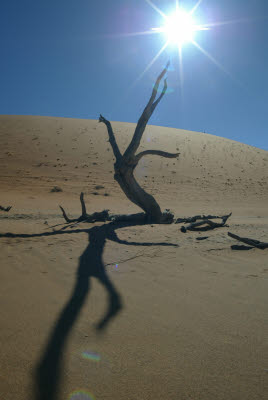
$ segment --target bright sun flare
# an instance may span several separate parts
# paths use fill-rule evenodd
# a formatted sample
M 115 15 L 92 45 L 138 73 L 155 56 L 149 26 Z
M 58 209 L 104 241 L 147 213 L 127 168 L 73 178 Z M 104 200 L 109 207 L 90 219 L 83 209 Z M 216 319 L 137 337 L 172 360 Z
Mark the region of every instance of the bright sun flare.
M 161 28 L 166 36 L 169 43 L 181 45 L 188 42 L 193 40 L 196 29 L 193 18 L 192 19 L 191 15 L 182 10 L 177 10 L 171 15 L 166 17 L 165 25 Z
M 161 9 L 154 4 L 153 0 L 145 0 L 163 19 L 163 23 L 160 27 L 155 27 L 143 32 L 136 32 L 127 35 L 130 36 L 135 36 L 151 34 L 162 34 L 165 38 L 165 42 L 163 45 L 134 83 L 133 86 L 137 83 L 152 66 L 169 45 L 173 45 L 178 51 L 179 61 L 179 76 L 181 84 L 181 88 L 183 88 L 183 46 L 186 44 L 192 44 L 215 64 L 219 68 L 228 75 L 232 77 L 230 73 L 210 54 L 199 44 L 196 37 L 199 31 L 205 31 L 209 30 L 214 26 L 225 25 L 229 23 L 239 22 L 240 20 L 223 21 L 223 22 L 198 23 L 193 17 L 194 14 L 203 1 L 204 0 L 196 0 L 195 4 L 191 10 L 187 12 L 179 6 L 179 0 L 174 0 L 174 12 L 170 15 L 165 14 Z
M 195 22 L 191 14 L 186 12 L 181 9 L 177 9 L 174 13 L 168 16 L 164 14 L 163 15 L 165 22 L 163 26 L 152 29 L 156 32 L 162 33 L 166 36 L 167 44 L 175 44 L 180 47 L 184 44 L 188 42 L 193 42 L 194 38 L 195 32 L 199 30 L 205 29 L 195 24 Z

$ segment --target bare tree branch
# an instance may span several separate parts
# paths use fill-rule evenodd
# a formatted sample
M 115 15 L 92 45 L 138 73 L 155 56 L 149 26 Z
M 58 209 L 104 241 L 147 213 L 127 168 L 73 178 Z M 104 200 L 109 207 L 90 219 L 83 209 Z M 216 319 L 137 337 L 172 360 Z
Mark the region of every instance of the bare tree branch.
M 4 207 L 0 205 L 0 210 L 7 212 L 12 208 L 12 206 Z
M 258 241 L 258 240 L 243 237 L 239 237 L 239 236 L 234 234 L 230 232 L 228 232 L 228 236 L 229 236 L 237 240 L 247 244 L 251 246 L 256 247 L 260 249 L 264 249 L 268 248 L 268 243 Z
M 152 94 L 142 114 L 138 121 L 133 137 L 129 145 L 124 154 L 124 156 L 126 159 L 133 156 L 137 150 L 140 144 L 141 139 L 147 124 L 153 112 L 157 105 L 165 94 L 167 87 L 167 83 L 165 78 L 164 87 L 161 94 L 155 102 L 155 100 L 160 82 L 163 77 L 166 73 L 170 62 L 168 62 L 166 66 L 163 70 L 158 77 L 156 81 L 153 89 Z
M 228 219 L 232 214 L 232 213 L 229 214 L 222 217 L 222 221 L 221 223 L 217 223 L 212 221 L 209 219 L 202 219 L 202 220 L 198 222 L 194 222 L 187 226 L 182 226 L 181 229 L 182 232 L 185 233 L 189 230 L 192 231 L 199 230 L 204 231 L 221 227 L 229 226 L 225 224 Z
M 151 115 L 158 104 L 159 103 L 166 92 L 167 88 L 167 81 L 165 78 L 164 82 L 164 86 L 160 96 L 159 97 L 152 105 L 152 106 Z
M 82 216 L 85 217 L 87 216 L 85 203 L 84 200 L 84 194 L 85 193 L 81 192 L 80 197 L 81 206 L 82 210 Z
M 159 85 L 162 79 L 166 73 L 168 68 L 170 64 L 170 62 L 169 60 L 166 66 L 163 70 L 158 77 L 156 81 L 153 89 L 152 94 L 148 102 L 146 107 L 149 106 L 153 105 L 154 101 L 156 97 Z M 164 95 L 167 88 L 167 85 L 166 80 L 165 78 L 164 88 L 162 91 L 161 96 L 160 94 L 159 98 Z M 160 99 L 156 100 L 157 101 Z
M 109 220 L 109 215 L 108 210 L 104 210 L 101 212 L 95 212 L 91 214 L 87 214 L 84 199 L 84 194 L 85 193 L 81 192 L 80 197 L 82 212 L 81 216 L 78 218 L 70 219 L 67 215 L 65 211 L 62 206 L 59 206 L 63 214 L 63 216 L 65 220 L 68 224 L 73 223 L 88 222 L 90 223 L 98 221 L 105 221 Z M 65 229 L 66 227 L 62 228 Z
M 225 216 L 206 215 L 198 215 L 191 217 L 182 218 L 178 218 L 175 222 L 176 224 L 179 223 L 190 223 L 195 222 L 198 220 L 216 219 L 221 219 L 229 217 L 230 214 L 229 214 Z
M 143 156 L 150 155 L 156 155 L 167 158 L 174 158 L 178 157 L 180 153 L 171 153 L 159 150 L 147 150 L 142 152 L 141 152 L 135 156 L 135 162 L 137 162 L 138 163 Z
M 103 122 L 106 125 L 109 137 L 109 141 L 112 147 L 114 155 L 117 161 L 119 161 L 122 157 L 114 135 L 114 134 L 110 121 L 106 120 L 100 113 L 99 122 Z
M 67 223 L 75 222 L 77 219 L 69 219 L 65 211 L 62 206 L 59 205 L 60 208 L 63 214 L 63 216 Z

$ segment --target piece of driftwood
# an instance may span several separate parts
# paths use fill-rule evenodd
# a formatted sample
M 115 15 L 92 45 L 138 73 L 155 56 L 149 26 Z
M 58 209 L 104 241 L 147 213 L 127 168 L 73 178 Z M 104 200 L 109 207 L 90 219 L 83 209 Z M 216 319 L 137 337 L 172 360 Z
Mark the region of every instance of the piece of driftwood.
M 192 231 L 203 231 L 210 230 L 221 227 L 227 226 L 226 223 L 226 222 L 231 215 L 232 213 L 229 214 L 221 217 L 216 217 L 222 219 L 222 221 L 221 223 L 217 223 L 207 218 L 209 217 L 202 218 L 201 221 L 191 223 L 190 225 L 186 226 L 182 226 L 181 229 L 182 232 L 185 233 L 189 230 Z M 215 218 L 213 215 L 213 219 Z
M 0 205 L 0 210 L 2 211 L 9 212 L 12 207 L 13 206 L 4 207 Z
M 254 239 L 243 237 L 241 237 L 230 232 L 228 232 L 228 236 L 229 236 L 237 240 L 247 244 L 253 247 L 259 248 L 260 249 L 264 249 L 268 248 L 268 243 L 259 241 Z

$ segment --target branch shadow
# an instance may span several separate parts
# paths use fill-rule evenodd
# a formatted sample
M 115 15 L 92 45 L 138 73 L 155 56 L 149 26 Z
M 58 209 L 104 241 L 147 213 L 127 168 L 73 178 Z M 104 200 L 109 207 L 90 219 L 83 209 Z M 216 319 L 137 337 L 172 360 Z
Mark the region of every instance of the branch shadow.
M 66 343 L 72 328 L 78 318 L 88 296 L 90 289 L 90 281 L 92 277 L 97 278 L 107 291 L 108 297 L 108 305 L 105 313 L 95 326 L 96 332 L 101 332 L 105 330 L 112 319 L 116 317 L 123 307 L 122 299 L 106 272 L 102 257 L 106 241 L 107 239 L 121 244 L 137 246 L 150 246 L 157 245 L 179 247 L 175 244 L 162 242 L 160 243 L 146 243 L 130 242 L 119 239 L 115 231 L 120 228 L 139 225 L 144 225 L 144 223 L 130 222 L 112 222 L 99 226 L 95 226 L 89 229 L 63 230 L 33 234 L 14 234 L 12 233 L 0 234 L 0 237 L 27 238 L 79 233 L 86 232 L 88 235 L 89 243 L 85 250 L 80 257 L 74 287 L 70 296 L 67 302 L 60 313 L 51 332 L 41 356 L 34 370 L 34 400 L 56 400 L 58 396 L 63 368 L 63 354 Z

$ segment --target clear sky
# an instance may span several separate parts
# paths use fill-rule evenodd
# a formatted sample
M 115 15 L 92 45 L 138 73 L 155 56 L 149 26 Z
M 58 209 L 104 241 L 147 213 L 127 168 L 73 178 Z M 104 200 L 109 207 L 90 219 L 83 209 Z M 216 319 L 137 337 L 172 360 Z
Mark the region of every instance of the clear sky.
M 175 9 L 176 0 L 152 0 L 153 5 L 147 0 L 8 0 L 1 3 L 0 16 L 0 114 L 57 116 L 62 117 L 98 119 L 100 112 L 108 119 L 136 123 L 150 95 L 155 79 L 170 58 L 172 64 L 168 73 L 168 90 L 151 119 L 150 124 L 205 132 L 232 139 L 268 150 L 268 9 L 268 0 L 201 0 L 193 15 L 197 24 L 210 24 L 210 29 L 196 32 L 194 40 L 200 48 L 189 42 L 182 47 L 182 59 L 180 64 L 177 46 L 168 45 L 151 66 L 152 61 L 167 41 L 163 33 L 131 35 L 136 32 L 146 32 L 163 25 L 164 20 L 157 8 L 167 15 Z M 196 4 L 197 0 L 181 0 L 179 5 L 189 12 Z

